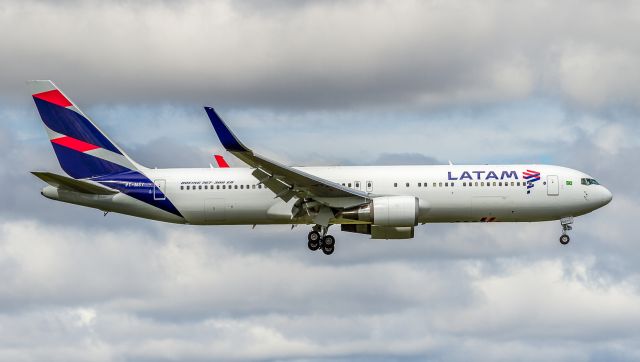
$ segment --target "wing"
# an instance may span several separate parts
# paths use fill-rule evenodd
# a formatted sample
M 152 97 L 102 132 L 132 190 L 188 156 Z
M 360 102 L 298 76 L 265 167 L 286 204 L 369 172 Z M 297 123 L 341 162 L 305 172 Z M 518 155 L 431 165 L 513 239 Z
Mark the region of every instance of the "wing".
M 368 193 L 348 188 L 339 184 L 282 164 L 255 153 L 243 144 L 239 140 L 211 107 L 204 107 L 221 142 L 228 151 L 254 169 L 252 175 L 261 183 L 274 192 L 276 196 L 288 201 L 294 196 L 301 198 L 311 198 L 331 207 L 344 207 L 355 204 L 360 204 L 369 200 L 370 198 Z

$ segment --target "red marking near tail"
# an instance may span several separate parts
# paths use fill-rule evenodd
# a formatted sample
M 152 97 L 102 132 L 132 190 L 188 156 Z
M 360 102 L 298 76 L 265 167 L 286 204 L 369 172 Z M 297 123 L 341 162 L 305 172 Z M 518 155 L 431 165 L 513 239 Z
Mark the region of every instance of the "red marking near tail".
M 80 152 L 84 152 L 96 149 L 100 147 L 85 142 L 68 136 L 63 136 L 63 137 L 52 139 L 51 142 Z
M 70 101 L 64 97 L 60 91 L 56 89 L 53 90 L 35 94 L 33 94 L 33 98 L 38 98 L 43 100 L 63 107 L 67 107 L 73 105 Z
M 217 163 L 220 168 L 230 168 L 230 167 L 226 161 L 224 160 L 223 156 L 219 155 L 214 155 L 214 157 Z

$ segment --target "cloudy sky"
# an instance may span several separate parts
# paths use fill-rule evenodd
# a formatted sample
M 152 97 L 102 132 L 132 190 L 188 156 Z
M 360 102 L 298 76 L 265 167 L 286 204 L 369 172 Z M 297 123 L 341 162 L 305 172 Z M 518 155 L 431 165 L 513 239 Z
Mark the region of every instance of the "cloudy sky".
M 236 1 L 0 1 L 0 186 L 4 191 L 0 208 L 0 361 L 151 361 L 260 360 L 635 361 L 640 360 L 640 241 L 635 224 L 640 213 L 640 193 L 633 183 L 640 175 L 640 3 L 636 1 L 335 1 L 242 0 Z M 432 163 L 552 163 L 580 169 L 596 177 L 614 193 L 614 201 L 605 208 L 577 219 L 569 246 L 559 245 L 560 224 L 556 222 L 528 224 L 427 225 L 418 229 L 414 240 L 381 241 L 337 232 L 337 252 L 330 257 L 306 250 L 307 227 L 200 227 L 163 224 L 54 202 L 40 197 L 41 182 L 27 172 L 34 170 L 60 170 L 23 81 L 30 79 L 52 79 L 137 160 L 150 167 L 207 167 L 212 153 L 222 151 L 201 106 L 214 105 L 246 142 L 262 153 L 292 165 Z

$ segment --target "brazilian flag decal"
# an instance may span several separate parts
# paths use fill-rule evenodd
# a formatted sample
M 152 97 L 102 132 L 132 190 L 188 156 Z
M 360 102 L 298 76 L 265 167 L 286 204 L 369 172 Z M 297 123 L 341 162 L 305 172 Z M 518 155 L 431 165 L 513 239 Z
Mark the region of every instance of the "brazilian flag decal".
M 566 185 L 571 186 L 572 185 L 572 181 L 567 180 L 566 183 Z

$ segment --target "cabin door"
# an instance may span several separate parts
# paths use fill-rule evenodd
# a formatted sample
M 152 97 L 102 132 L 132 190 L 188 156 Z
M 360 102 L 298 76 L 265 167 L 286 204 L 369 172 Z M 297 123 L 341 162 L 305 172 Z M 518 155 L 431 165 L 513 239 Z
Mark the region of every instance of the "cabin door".
M 162 179 L 158 179 L 153 181 L 155 186 L 153 192 L 153 196 L 154 200 L 165 200 L 166 198 L 165 194 L 166 184 L 166 180 Z
M 556 175 L 549 175 L 547 178 L 547 191 L 549 196 L 555 196 L 559 195 L 559 183 L 558 176 Z

